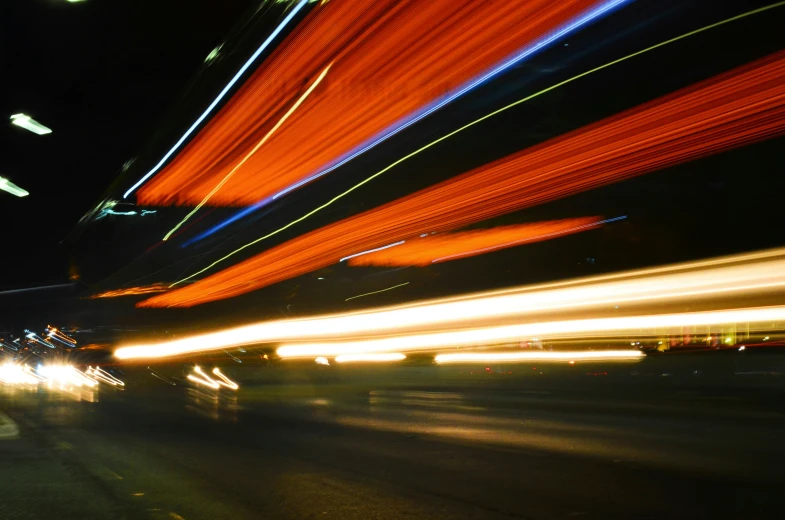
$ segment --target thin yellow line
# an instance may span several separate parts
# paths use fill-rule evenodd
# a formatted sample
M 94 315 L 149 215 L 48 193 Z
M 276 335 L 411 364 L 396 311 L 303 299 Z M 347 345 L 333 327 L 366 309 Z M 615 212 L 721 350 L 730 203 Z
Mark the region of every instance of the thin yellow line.
M 398 165 L 416 155 L 455 135 L 477 124 L 516 106 L 591 74 L 664 46 L 740 19 L 767 11 L 785 5 L 785 1 L 783 1 L 738 15 L 695 30 L 657 44 L 592 69 L 544 89 L 488 114 L 453 131 L 407 155 L 374 174 L 301 217 L 278 229 L 240 247 L 202 269 L 170 285 L 170 288 L 201 274 L 241 251 L 275 235 L 299 223 L 325 208 Z
M 409 284 L 409 282 L 406 282 L 401 284 L 377 291 L 367 293 L 351 297 L 346 299 L 345 301 L 347 301 L 358 298 L 366 296 L 380 293 L 384 292 L 400 287 L 404 286 Z
M 258 150 L 282 125 L 322 81 L 332 65 L 331 62 L 322 72 L 315 81 L 309 88 L 286 113 L 282 116 L 273 128 L 269 130 L 263 138 L 215 187 L 190 213 L 164 236 L 163 241 L 167 241 L 176 230 L 178 229 L 208 201 Z

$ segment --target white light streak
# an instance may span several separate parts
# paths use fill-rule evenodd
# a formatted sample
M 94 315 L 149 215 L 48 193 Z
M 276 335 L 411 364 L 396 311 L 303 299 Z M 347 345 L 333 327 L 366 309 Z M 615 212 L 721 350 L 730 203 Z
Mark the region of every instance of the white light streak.
M 167 241 L 171 236 L 175 232 L 192 216 L 208 202 L 211 197 L 220 190 L 230 179 L 270 138 L 310 95 L 313 91 L 322 81 L 328 72 L 332 65 L 332 63 L 326 67 L 311 85 L 278 121 L 265 135 L 224 177 L 203 199 L 194 209 L 190 212 L 174 227 L 164 236 L 163 241 Z
M 498 362 L 503 363 L 537 361 L 594 361 L 625 360 L 640 360 L 645 356 L 642 352 L 634 350 L 608 350 L 604 351 L 543 352 L 532 351 L 498 352 L 483 352 L 439 354 L 435 357 L 435 361 L 440 364 L 463 363 L 491 363 Z
M 551 338 L 578 337 L 604 337 L 644 330 L 652 333 L 673 328 L 718 325 L 733 323 L 767 323 L 785 320 L 785 306 L 688 313 L 558 321 L 494 327 L 487 327 L 436 333 L 403 335 L 386 338 L 336 343 L 319 343 L 287 345 L 278 348 L 277 354 L 282 358 L 325 356 L 339 356 L 347 354 L 429 350 L 458 346 L 478 346 L 508 342 L 534 336 L 545 336 Z
M 221 385 L 234 390 L 239 390 L 239 385 L 235 382 L 230 379 L 222 373 L 218 367 L 215 367 L 212 371 L 214 375 L 218 377 L 217 383 Z
M 342 262 L 349 259 L 367 254 L 386 249 L 403 244 L 406 241 L 404 240 L 398 242 L 387 245 L 377 248 L 365 251 L 341 258 L 339 262 Z
M 25 129 L 38 135 L 44 135 L 52 133 L 52 130 L 36 121 L 29 116 L 22 113 L 10 116 L 11 124 Z
M 542 321 L 543 313 L 573 313 L 590 309 L 608 310 L 616 306 L 693 303 L 699 298 L 744 297 L 781 291 L 785 286 L 785 249 L 764 252 L 617 274 L 535 286 L 529 286 L 362 312 L 305 319 L 269 321 L 156 344 L 129 346 L 117 350 L 115 354 L 120 359 L 160 358 L 258 343 L 315 339 L 341 339 L 357 335 L 379 334 L 400 331 L 418 332 L 425 328 L 467 327 L 498 324 L 499 320 L 512 318 Z M 523 337 L 543 336 L 535 332 Z
M 334 360 L 338 363 L 365 362 L 389 362 L 400 361 L 406 359 L 405 355 L 401 353 L 359 353 L 357 354 L 350 354 L 337 356 Z
M 210 114 L 246 71 L 259 56 L 291 21 L 308 2 L 310 0 L 301 0 L 284 19 L 261 45 L 257 49 L 254 53 L 244 64 L 214 100 L 177 142 L 152 169 L 128 190 L 124 194 L 123 198 L 127 198 L 131 194 L 149 178 L 160 169 L 205 119 Z

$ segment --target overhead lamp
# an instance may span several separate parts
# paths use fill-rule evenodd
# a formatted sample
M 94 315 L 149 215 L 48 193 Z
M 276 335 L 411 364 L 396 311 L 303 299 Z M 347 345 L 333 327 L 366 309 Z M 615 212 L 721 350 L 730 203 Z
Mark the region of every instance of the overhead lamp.
M 51 129 L 39 123 L 27 115 L 21 113 L 10 116 L 11 123 L 39 135 L 43 135 L 52 133 Z
M 29 195 L 29 192 L 17 186 L 10 181 L 4 178 L 0 177 L 0 189 L 18 197 L 24 197 Z

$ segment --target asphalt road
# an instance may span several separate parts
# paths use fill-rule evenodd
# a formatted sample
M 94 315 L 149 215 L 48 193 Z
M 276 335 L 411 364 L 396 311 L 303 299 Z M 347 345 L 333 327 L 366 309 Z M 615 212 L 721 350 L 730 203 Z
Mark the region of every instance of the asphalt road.
M 125 391 L 104 389 L 72 396 L 58 392 L 4 391 L 0 406 L 19 423 L 23 439 L 0 443 L 4 469 L 0 470 L 0 499 L 16 501 L 15 518 L 292 519 L 316 518 L 363 519 L 636 518 L 780 518 L 785 478 L 785 387 L 780 371 L 731 370 L 711 378 L 712 361 L 692 371 L 693 363 L 680 363 L 677 371 L 661 365 L 580 367 L 571 374 L 546 367 L 516 367 L 516 372 L 453 370 L 448 378 L 425 369 L 358 368 L 341 372 L 303 370 L 298 367 L 224 369 L 245 383 L 239 392 L 205 390 L 185 385 L 177 368 L 154 368 L 174 386 L 140 368 L 128 372 Z M 14 476 L 25 473 L 26 487 Z

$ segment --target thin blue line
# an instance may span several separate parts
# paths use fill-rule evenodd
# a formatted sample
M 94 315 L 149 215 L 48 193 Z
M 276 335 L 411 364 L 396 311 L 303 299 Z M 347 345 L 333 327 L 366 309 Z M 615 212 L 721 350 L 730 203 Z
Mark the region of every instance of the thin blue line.
M 419 114 L 412 116 L 403 123 L 397 123 L 393 125 L 380 137 L 371 140 L 370 144 L 360 145 L 359 150 L 349 152 L 349 156 L 319 172 L 285 189 L 273 196 L 275 199 L 297 188 L 330 172 L 369 150 L 396 134 L 414 124 L 475 88 L 500 73 L 532 55 L 572 31 L 630 0 L 613 0 L 613 1 L 586 14 L 574 22 L 527 48 L 516 56 L 503 63 L 442 100 L 420 110 Z
M 145 175 L 124 194 L 122 198 L 126 198 L 162 167 L 169 158 L 185 141 L 205 119 L 229 91 L 256 59 L 269 45 L 302 8 L 307 4 L 309 0 L 302 0 L 286 17 L 245 63 L 215 99 L 178 141 L 164 156 L 157 165 L 153 168 Z
M 399 122 L 394 124 L 382 133 L 381 137 L 373 138 L 346 154 L 335 163 L 312 175 L 275 194 L 272 201 L 336 169 L 381 143 L 396 134 L 414 124 L 507 69 L 533 55 L 557 40 L 586 24 L 632 0 L 613 0 L 586 13 L 567 25 L 545 37 L 534 44 L 527 47 L 519 53 L 476 79 L 472 80 L 466 85 L 443 99 L 421 109 Z M 271 199 L 266 199 L 243 210 L 191 240 L 189 244 L 209 236 L 230 224 L 244 217 L 265 205 Z

